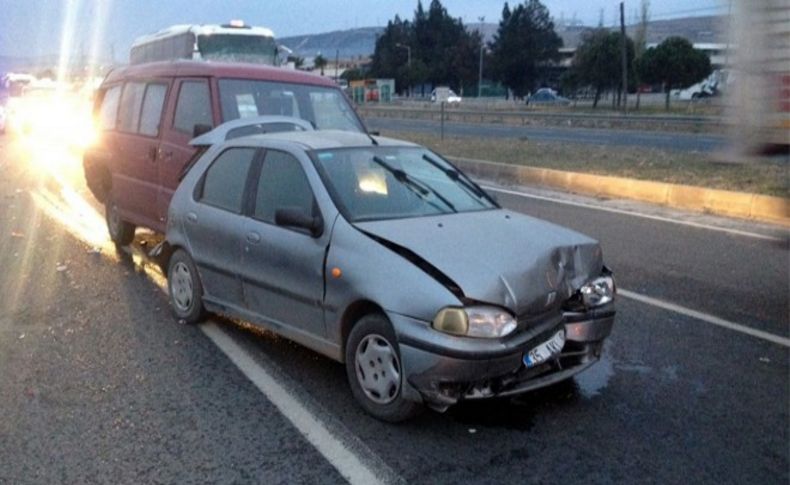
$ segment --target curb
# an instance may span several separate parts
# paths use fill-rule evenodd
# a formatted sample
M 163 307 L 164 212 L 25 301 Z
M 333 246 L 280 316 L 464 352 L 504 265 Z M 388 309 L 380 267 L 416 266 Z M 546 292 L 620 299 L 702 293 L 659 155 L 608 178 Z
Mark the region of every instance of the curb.
M 778 197 L 684 185 L 581 173 L 506 164 L 489 161 L 447 156 L 465 171 L 478 177 L 506 184 L 538 184 L 594 196 L 637 200 L 682 209 L 713 214 L 754 220 L 790 226 L 790 199 Z

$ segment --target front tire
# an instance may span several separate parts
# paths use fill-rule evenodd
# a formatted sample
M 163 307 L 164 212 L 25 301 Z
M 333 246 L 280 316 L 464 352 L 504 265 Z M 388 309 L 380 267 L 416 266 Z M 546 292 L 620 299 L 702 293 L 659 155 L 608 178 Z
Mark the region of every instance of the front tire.
M 170 258 L 167 275 L 168 287 L 171 309 L 175 318 L 188 324 L 194 324 L 200 322 L 205 314 L 203 302 L 203 289 L 197 269 L 191 257 L 184 251 L 178 248 Z
M 403 399 L 403 387 L 404 377 L 397 340 L 389 320 L 381 314 L 371 314 L 363 317 L 353 328 L 346 342 L 345 359 L 347 376 L 353 395 L 364 409 L 375 418 L 389 422 L 400 422 L 415 416 L 421 409 L 421 404 Z
M 125 246 L 131 243 L 134 238 L 136 227 L 132 224 L 125 221 L 121 218 L 117 205 L 112 199 L 112 197 L 108 197 L 105 207 L 105 215 L 108 232 L 112 241 L 119 246 Z

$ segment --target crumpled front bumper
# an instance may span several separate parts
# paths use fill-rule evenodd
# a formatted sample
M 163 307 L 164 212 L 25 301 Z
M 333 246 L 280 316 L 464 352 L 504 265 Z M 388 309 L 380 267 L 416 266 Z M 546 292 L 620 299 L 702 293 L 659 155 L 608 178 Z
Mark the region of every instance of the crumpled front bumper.
M 424 402 L 437 409 L 443 409 L 461 400 L 511 396 L 550 385 L 569 378 L 585 369 L 599 360 L 604 339 L 611 333 L 615 314 L 614 305 L 610 303 L 596 310 L 583 313 L 554 314 L 533 323 L 509 339 L 479 339 L 456 337 L 435 331 L 424 322 L 396 314 L 389 315 L 398 336 L 404 379 L 404 398 Z M 527 368 L 523 362 L 524 354 L 547 340 L 563 327 L 566 333 L 566 342 L 560 354 L 537 366 Z

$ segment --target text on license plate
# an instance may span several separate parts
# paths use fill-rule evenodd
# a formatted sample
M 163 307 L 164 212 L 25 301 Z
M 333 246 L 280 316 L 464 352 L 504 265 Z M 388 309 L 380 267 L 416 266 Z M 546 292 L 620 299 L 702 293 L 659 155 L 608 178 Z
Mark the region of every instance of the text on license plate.
M 565 342 L 565 333 L 564 329 L 554 334 L 549 340 L 532 349 L 524 355 L 523 359 L 524 363 L 528 368 L 544 362 L 561 351 Z

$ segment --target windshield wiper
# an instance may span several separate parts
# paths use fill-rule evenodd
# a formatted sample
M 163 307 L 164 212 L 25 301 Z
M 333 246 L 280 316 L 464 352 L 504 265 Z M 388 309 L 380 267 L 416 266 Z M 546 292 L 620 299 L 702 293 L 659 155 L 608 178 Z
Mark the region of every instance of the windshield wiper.
M 409 188 L 430 204 L 439 209 L 438 206 L 425 198 L 429 193 L 433 194 L 449 208 L 453 212 L 457 212 L 455 206 L 435 189 L 423 181 L 419 181 L 402 170 L 394 168 L 378 156 L 373 156 L 372 160 L 389 172 L 400 182 L 405 186 Z
M 456 182 L 473 194 L 479 198 L 483 198 L 491 202 L 496 204 L 487 193 L 473 182 L 465 178 L 459 171 L 444 167 L 438 162 L 426 154 L 423 154 L 422 158 L 445 174 L 447 177 Z

